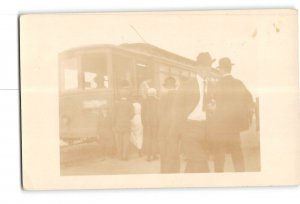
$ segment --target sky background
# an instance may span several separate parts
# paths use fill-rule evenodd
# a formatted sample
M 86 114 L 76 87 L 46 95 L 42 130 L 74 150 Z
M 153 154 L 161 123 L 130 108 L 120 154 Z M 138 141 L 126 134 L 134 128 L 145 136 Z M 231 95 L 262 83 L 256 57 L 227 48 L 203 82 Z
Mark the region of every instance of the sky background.
M 30 53 L 25 53 L 35 58 L 32 62 L 38 71 L 41 67 L 56 63 L 58 53 L 70 48 L 96 44 L 111 44 L 118 45 L 124 43 L 137 43 L 143 42 L 143 39 L 148 43 L 191 59 L 195 59 L 199 52 L 209 52 L 216 61 L 213 65 L 215 68 L 218 64 L 218 60 L 223 57 L 229 57 L 235 65 L 232 72 L 235 77 L 242 80 L 254 95 L 261 91 L 262 84 L 258 83 L 259 79 L 258 72 L 266 66 L 271 66 L 278 67 L 282 62 L 282 67 L 288 66 L 287 60 L 292 56 L 285 56 L 285 47 L 290 48 L 293 41 L 290 39 L 296 36 L 295 28 L 291 27 L 295 21 L 291 14 L 270 13 L 244 12 L 234 12 L 230 15 L 220 11 L 213 13 L 204 12 L 202 13 L 172 13 L 155 15 L 154 13 L 143 14 L 137 13 L 101 14 L 91 15 L 87 14 L 75 15 L 56 15 L 24 16 L 32 21 L 23 26 L 25 35 L 30 35 L 29 40 L 20 42 L 26 46 L 30 47 Z M 143 38 L 142 40 L 131 26 L 135 28 Z M 268 56 L 284 56 L 281 58 L 271 58 Z

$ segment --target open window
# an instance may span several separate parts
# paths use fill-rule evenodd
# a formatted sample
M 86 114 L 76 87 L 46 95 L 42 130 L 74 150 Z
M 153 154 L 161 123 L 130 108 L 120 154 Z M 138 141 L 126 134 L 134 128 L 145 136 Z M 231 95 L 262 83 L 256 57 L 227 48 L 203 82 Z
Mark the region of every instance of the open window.
M 116 93 L 118 96 L 119 98 L 120 94 L 120 90 L 125 87 L 131 92 L 132 92 L 134 88 L 133 84 L 133 76 L 132 78 L 133 73 L 132 71 L 133 59 L 124 55 L 118 54 L 114 54 L 113 57 L 113 66 L 114 84 Z
M 75 90 L 79 88 L 78 77 L 79 79 L 79 74 L 77 62 L 77 58 L 73 57 L 71 58 L 66 58 L 61 60 L 60 62 L 60 66 L 62 70 L 62 78 L 61 89 L 64 91 Z
M 109 82 L 106 59 L 106 55 L 103 53 L 98 53 L 92 52 L 94 53 L 87 53 L 83 55 L 81 61 L 83 76 L 83 87 L 85 90 L 94 89 L 102 89 L 109 88 Z
M 169 65 L 163 64 L 159 64 L 159 74 L 160 86 L 160 90 L 161 92 L 165 92 L 167 90 L 164 85 L 166 80 L 170 77 L 174 78 L 176 82 L 175 84 L 175 88 L 179 88 L 178 87 L 180 84 L 181 78 L 180 74 L 180 70 L 177 68 L 173 67 Z
M 142 98 L 142 99 L 147 97 L 147 92 L 150 87 L 153 88 L 155 87 L 154 71 L 154 69 L 147 60 L 143 60 L 139 59 L 141 60 L 136 60 L 135 67 L 136 76 L 137 92 L 139 97 Z

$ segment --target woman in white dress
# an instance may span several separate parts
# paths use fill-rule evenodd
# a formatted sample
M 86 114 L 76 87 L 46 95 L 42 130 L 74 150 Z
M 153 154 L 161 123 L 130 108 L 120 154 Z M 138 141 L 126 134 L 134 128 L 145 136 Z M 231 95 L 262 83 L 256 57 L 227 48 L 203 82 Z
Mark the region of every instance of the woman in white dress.
M 131 121 L 131 133 L 130 142 L 136 147 L 138 151 L 140 156 L 141 156 L 141 152 L 143 143 L 143 128 L 141 118 L 141 105 L 139 102 L 135 101 L 133 102 L 134 112 L 134 116 L 132 120 Z

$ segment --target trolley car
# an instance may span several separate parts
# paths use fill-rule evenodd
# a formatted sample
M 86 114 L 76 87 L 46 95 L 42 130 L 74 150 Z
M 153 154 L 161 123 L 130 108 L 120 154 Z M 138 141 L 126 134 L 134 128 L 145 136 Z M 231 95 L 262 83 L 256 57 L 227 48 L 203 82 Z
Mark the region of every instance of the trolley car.
M 151 81 L 154 88 L 156 88 L 159 94 L 164 91 L 163 83 L 166 78 L 170 76 L 175 77 L 178 86 L 182 81 L 196 76 L 196 72 L 195 61 L 159 48 L 149 44 L 139 43 L 133 44 L 123 44 L 118 46 L 103 44 L 76 48 L 65 51 L 59 54 L 59 62 L 60 94 L 59 102 L 60 108 L 60 136 L 61 140 L 71 142 L 75 140 L 93 138 L 97 137 L 98 117 L 98 113 L 101 108 L 106 108 L 113 113 L 114 100 L 119 96 L 119 91 L 122 81 L 127 80 L 132 93 L 142 97 L 141 86 L 145 81 Z

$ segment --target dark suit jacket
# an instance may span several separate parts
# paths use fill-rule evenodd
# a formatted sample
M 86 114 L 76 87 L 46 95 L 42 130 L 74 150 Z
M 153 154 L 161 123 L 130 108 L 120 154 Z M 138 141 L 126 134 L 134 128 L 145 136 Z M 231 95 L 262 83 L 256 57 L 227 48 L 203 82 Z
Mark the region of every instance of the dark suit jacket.
M 214 92 L 214 96 L 216 101 L 216 107 L 214 120 L 215 124 L 215 134 L 224 134 L 240 132 L 246 124 L 243 124 L 245 121 L 243 117 L 245 117 L 244 112 L 248 105 L 252 101 L 252 97 L 250 93 L 243 83 L 239 80 L 234 78 L 231 76 L 226 76 L 220 80 L 217 84 Z
M 159 102 L 158 105 L 158 113 L 159 121 L 158 128 L 159 126 L 158 133 L 158 138 L 162 140 L 168 139 L 173 140 L 177 140 L 178 138 L 178 133 L 176 129 L 175 129 L 177 122 L 175 115 L 176 116 L 178 112 L 177 113 L 178 110 L 175 103 L 175 100 L 177 96 L 177 91 L 175 90 L 171 90 L 166 93 L 160 96 Z
M 198 103 L 200 99 L 201 94 L 204 94 L 199 90 L 199 86 L 196 78 L 192 78 L 182 83 L 178 91 L 177 97 L 176 99 L 177 105 L 182 114 L 181 116 L 186 120 L 190 114 L 194 110 Z M 208 102 L 214 97 L 213 94 L 214 85 L 212 82 L 208 81 L 207 80 L 206 85 L 207 91 L 205 96 L 204 107 L 205 108 Z M 207 109 L 203 110 L 208 114 L 208 110 Z
M 181 138 L 182 139 L 187 136 L 188 136 L 185 132 L 185 127 L 187 119 L 189 115 L 194 109 L 199 101 L 200 95 L 198 83 L 195 78 L 192 78 L 183 82 L 177 90 L 170 91 L 166 94 L 161 96 L 159 104 L 159 115 L 160 120 L 159 127 L 159 137 L 162 138 L 162 137 L 177 141 Z
M 173 90 L 166 94 L 161 96 L 159 106 L 160 130 L 162 131 L 161 135 L 169 135 L 173 137 L 175 134 L 177 138 L 181 136 L 184 137 L 188 134 L 185 134 L 185 128 L 184 126 L 188 118 L 188 117 L 197 105 L 200 99 L 200 94 L 202 94 L 199 89 L 199 86 L 196 78 L 191 78 L 188 80 L 183 82 L 177 90 Z M 210 84 L 207 84 L 207 92 L 206 96 L 208 102 L 212 96 L 210 89 Z
M 175 100 L 175 104 L 178 112 L 178 119 L 185 121 L 189 115 L 194 109 L 197 105 L 200 99 L 200 95 L 199 86 L 197 80 L 194 78 L 192 78 L 188 80 L 183 82 L 177 91 L 177 94 Z
M 144 127 L 157 127 L 158 125 L 158 99 L 154 97 L 145 97 L 147 98 L 142 101 L 141 111 L 141 115 L 142 123 Z

